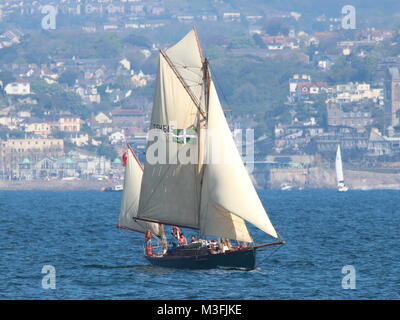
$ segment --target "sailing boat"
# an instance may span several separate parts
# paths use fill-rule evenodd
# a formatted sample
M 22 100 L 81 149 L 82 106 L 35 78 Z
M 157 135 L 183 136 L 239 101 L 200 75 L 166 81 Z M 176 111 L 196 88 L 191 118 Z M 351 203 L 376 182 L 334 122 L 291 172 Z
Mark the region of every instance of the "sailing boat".
M 165 51 L 160 50 L 158 70 L 145 163 L 143 168 L 129 145 L 125 177 L 124 188 L 118 227 L 148 234 L 148 230 L 162 245 L 151 246 L 151 240 L 145 243 L 144 257 L 152 264 L 163 267 L 198 269 L 207 269 L 221 267 L 251 269 L 255 268 L 256 260 L 256 250 L 267 246 L 283 244 L 268 216 L 259 198 L 237 149 L 222 108 L 212 79 L 208 61 L 202 54 L 196 30 L 193 28 L 181 41 Z M 168 246 L 164 229 L 164 225 L 180 228 L 188 228 L 197 232 L 197 239 L 188 244 Z M 255 245 L 244 221 L 252 224 L 278 241 Z M 160 161 L 163 155 L 168 161 Z M 218 240 L 208 240 L 215 236 Z
M 341 154 L 340 145 L 338 145 L 337 149 L 335 166 L 336 168 L 337 185 L 338 191 L 343 192 L 348 191 L 348 187 L 345 185 L 344 180 L 343 171 L 343 167 L 342 163 Z

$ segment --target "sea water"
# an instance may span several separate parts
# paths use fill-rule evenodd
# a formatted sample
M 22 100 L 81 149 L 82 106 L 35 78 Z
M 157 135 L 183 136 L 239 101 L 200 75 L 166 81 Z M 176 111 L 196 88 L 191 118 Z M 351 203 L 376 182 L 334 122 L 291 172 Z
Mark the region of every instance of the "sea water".
M 259 193 L 272 222 L 286 243 L 282 246 L 270 247 L 257 251 L 257 268 L 252 271 L 228 270 L 185 270 L 165 269 L 149 265 L 143 257 L 142 245 L 144 237 L 140 234 L 116 228 L 121 193 L 103 193 L 95 191 L 54 192 L 34 191 L 0 191 L 0 299 L 400 299 L 400 191 L 383 190 L 338 192 L 333 190 L 278 191 L 266 190 Z M 272 242 L 272 238 L 250 225 L 250 231 L 256 243 Z M 186 235 L 190 238 L 191 230 Z

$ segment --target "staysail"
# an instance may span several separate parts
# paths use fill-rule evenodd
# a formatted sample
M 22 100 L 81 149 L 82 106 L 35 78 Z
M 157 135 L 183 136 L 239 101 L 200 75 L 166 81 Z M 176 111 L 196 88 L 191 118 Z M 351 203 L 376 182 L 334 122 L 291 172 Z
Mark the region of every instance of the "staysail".
M 202 191 L 201 229 L 205 234 L 209 234 L 208 228 L 215 228 L 218 226 L 210 226 L 208 222 L 209 217 L 215 214 L 217 207 L 221 211 L 229 212 L 249 222 L 273 237 L 277 238 L 278 236 L 259 198 L 248 173 L 244 165 L 236 146 L 222 109 L 213 83 L 211 83 L 208 119 L 207 140 L 207 156 L 204 180 L 204 187 Z
M 343 183 L 344 181 L 343 169 L 342 164 L 341 153 L 340 146 L 339 144 L 337 148 L 336 159 L 335 163 L 336 171 L 337 183 Z
M 124 186 L 118 223 L 119 228 L 127 229 L 144 233 L 147 229 L 151 230 L 153 234 L 158 235 L 160 234 L 159 225 L 155 223 L 148 223 L 143 221 L 135 220 L 134 219 L 137 215 L 141 183 L 142 181 L 143 169 L 133 152 L 129 147 L 127 151 L 127 158 L 124 179 Z

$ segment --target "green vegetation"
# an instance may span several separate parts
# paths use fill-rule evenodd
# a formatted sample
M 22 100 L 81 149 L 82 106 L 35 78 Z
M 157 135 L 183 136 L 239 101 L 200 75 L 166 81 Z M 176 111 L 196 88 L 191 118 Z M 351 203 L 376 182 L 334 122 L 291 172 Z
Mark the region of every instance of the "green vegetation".
M 79 75 L 77 71 L 68 70 L 61 74 L 58 80 L 59 83 L 61 84 L 65 84 L 71 87 L 75 84 L 75 82 Z
M 20 57 L 31 63 L 41 64 L 50 62 L 51 57 L 69 58 L 73 57 L 86 58 L 117 58 L 122 55 L 122 51 L 124 46 L 124 42 L 122 38 L 114 33 L 108 33 L 94 34 L 86 33 L 80 30 L 76 30 L 72 29 L 58 29 L 51 32 L 39 31 L 33 31 L 28 34 L 21 45 L 0 50 L 0 57 L 2 61 L 10 63 L 14 61 L 16 57 Z
M 271 36 L 281 35 L 285 35 L 285 36 L 289 33 L 290 27 L 290 26 L 285 19 L 281 19 L 275 18 L 269 19 L 269 18 L 264 21 L 263 26 L 264 29 L 267 34 Z
M 369 57 L 363 58 L 353 55 L 351 55 L 346 57 L 342 57 L 337 60 L 332 67 L 327 77 L 327 80 L 334 83 L 359 82 L 371 82 L 374 77 L 374 73 L 376 69 L 377 63 L 375 59 Z
M 232 109 L 237 114 L 245 114 L 249 113 L 262 114 L 275 108 L 280 108 L 288 94 L 288 83 L 293 74 L 298 73 L 313 73 L 310 66 L 303 63 L 295 59 L 290 60 L 277 58 L 275 59 L 265 59 L 248 56 L 243 57 L 228 57 L 210 62 L 216 84 L 218 90 L 220 94 L 221 102 L 227 104 L 227 109 Z
M 230 49 L 249 48 L 257 48 L 258 46 L 253 38 L 248 36 L 243 36 L 235 38 L 230 42 L 229 47 Z
M 11 72 L 4 70 L 6 71 L 0 71 L 0 81 L 2 82 L 3 88 L 9 83 L 15 81 L 15 77 L 14 76 Z
M 4 139 L 5 140 L 9 138 L 23 138 L 25 134 L 24 133 L 24 132 L 16 130 L 11 130 L 6 127 L 2 125 L 0 125 L 0 139 Z
M 98 156 L 103 156 L 108 159 L 112 160 L 119 156 L 118 155 L 118 154 L 114 147 L 108 144 L 103 144 L 98 147 L 96 152 Z
M 130 44 L 135 46 L 142 47 L 149 49 L 151 49 L 152 45 L 151 41 L 143 35 L 134 33 L 129 33 L 129 35 L 124 38 L 123 41 Z
M 97 36 L 91 44 L 91 46 L 95 51 L 95 55 L 99 58 L 103 58 L 118 57 L 122 50 L 122 42 L 120 37 L 113 33 L 104 33 Z
M 31 90 L 35 93 L 34 98 L 38 100 L 38 105 L 34 105 L 32 111 L 37 115 L 41 115 L 45 113 L 55 114 L 61 111 L 68 111 L 74 114 L 79 115 L 84 119 L 89 116 L 89 110 L 83 106 L 80 97 L 76 94 L 72 92 L 65 91 L 61 85 L 57 84 L 48 84 L 43 81 L 33 81 L 31 84 Z

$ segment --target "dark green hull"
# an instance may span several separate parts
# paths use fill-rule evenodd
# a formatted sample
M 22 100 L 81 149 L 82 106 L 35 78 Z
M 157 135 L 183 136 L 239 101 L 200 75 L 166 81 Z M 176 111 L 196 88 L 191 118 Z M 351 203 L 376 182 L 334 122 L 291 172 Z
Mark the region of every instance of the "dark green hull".
M 153 256 L 144 256 L 148 261 L 154 265 L 161 267 L 183 269 L 212 269 L 220 267 L 227 268 L 242 269 L 251 270 L 255 268 L 256 260 L 255 248 L 245 248 L 235 251 L 231 251 L 223 253 L 214 254 L 186 255 L 175 255 Z

